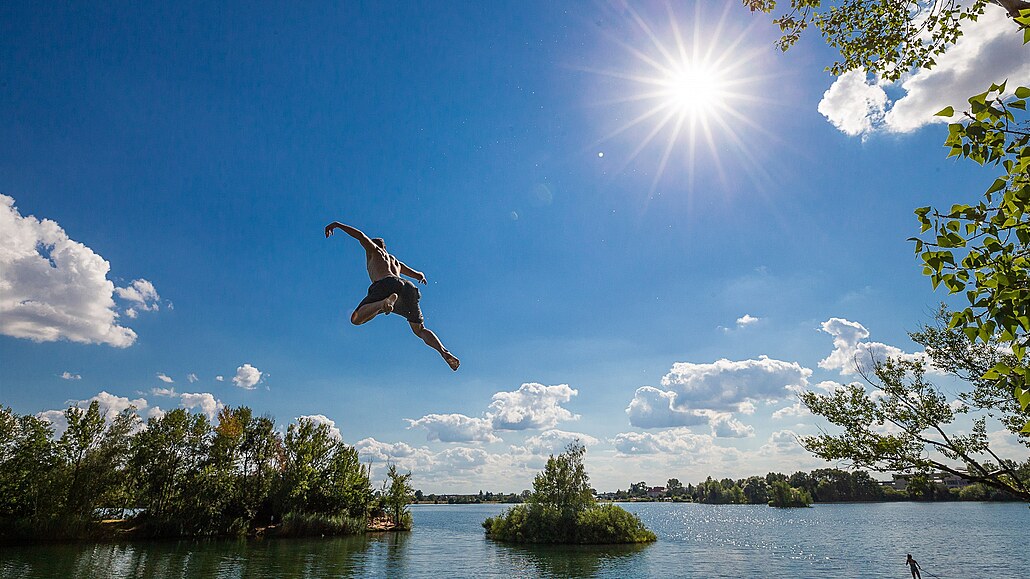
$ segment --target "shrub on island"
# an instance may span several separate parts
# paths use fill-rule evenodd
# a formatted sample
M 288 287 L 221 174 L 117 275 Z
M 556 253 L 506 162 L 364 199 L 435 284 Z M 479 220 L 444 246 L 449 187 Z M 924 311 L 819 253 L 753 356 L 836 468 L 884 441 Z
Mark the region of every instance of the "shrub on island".
M 644 526 L 637 516 L 615 505 L 598 505 L 588 484 L 588 477 L 582 462 L 585 447 L 577 441 L 569 445 L 565 451 L 557 456 L 551 455 L 543 471 L 534 478 L 534 489 L 527 501 L 483 522 L 483 526 L 488 537 L 495 540 L 526 543 L 593 544 L 639 543 L 656 541 L 656 536 Z
M 776 481 L 770 486 L 769 491 L 770 499 L 768 503 L 769 506 L 783 508 L 810 507 L 812 500 L 811 496 L 807 491 L 791 487 L 786 481 Z

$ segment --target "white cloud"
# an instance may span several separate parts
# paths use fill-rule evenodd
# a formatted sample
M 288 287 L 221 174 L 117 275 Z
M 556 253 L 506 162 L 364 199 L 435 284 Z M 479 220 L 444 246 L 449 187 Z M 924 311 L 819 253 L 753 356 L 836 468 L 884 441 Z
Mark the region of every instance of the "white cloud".
M 196 374 L 194 373 L 190 373 L 187 375 L 187 379 L 189 383 L 194 383 L 198 381 L 199 380 Z
M 818 106 L 818 111 L 826 117 L 839 130 L 850 136 L 856 136 L 871 132 L 875 125 L 880 124 L 884 118 L 887 96 L 883 88 L 874 83 L 867 83 L 865 72 L 858 70 L 853 70 L 841 74 L 824 94 Z
M 547 386 L 537 383 L 523 383 L 518 390 L 511 392 L 499 392 L 493 395 L 487 414 L 495 430 L 517 430 L 551 428 L 561 421 L 574 420 L 580 418 L 561 406 L 579 393 L 565 384 Z
M 570 443 L 577 440 L 587 447 L 593 446 L 599 443 L 599 439 L 583 433 L 563 431 L 556 429 L 549 429 L 526 439 L 522 447 L 513 447 L 513 450 L 523 450 L 530 453 L 543 456 L 562 453 Z
M 774 411 L 771 415 L 773 419 L 781 419 L 789 417 L 803 417 L 811 414 L 807 407 L 803 405 L 799 400 L 792 405 Z
M 619 433 L 610 441 L 619 453 L 628 455 L 665 453 L 666 454 L 688 454 L 705 452 L 713 443 L 712 436 L 695 434 L 686 428 L 675 428 L 654 433 L 646 432 L 633 432 Z
M 305 420 L 318 425 L 324 424 L 329 428 L 330 434 L 332 437 L 338 440 L 342 440 L 342 436 L 340 430 L 336 427 L 335 422 L 324 415 L 320 414 L 314 415 L 305 415 L 296 417 L 298 421 Z
M 1020 30 L 1001 8 L 989 4 L 984 14 L 975 22 L 965 21 L 962 35 L 954 45 L 936 59 L 938 64 L 930 69 L 921 69 L 905 76 L 899 82 L 882 86 L 875 82 L 868 82 L 862 72 L 850 71 L 839 77 L 825 94 L 818 108 L 839 129 L 849 135 L 867 134 L 879 130 L 907 133 L 933 122 L 946 122 L 947 119 L 932 116 L 938 111 L 950 105 L 959 110 L 967 108 L 967 97 L 985 91 L 990 85 L 1007 79 L 1014 83 L 1026 84 L 1030 76 L 1030 46 L 1023 44 Z M 887 92 L 898 90 L 904 95 L 890 103 L 887 99 Z
M 462 471 L 476 469 L 487 464 L 494 456 L 480 448 L 460 447 L 453 447 L 445 450 L 435 457 L 438 467 L 451 471 Z
M 427 439 L 431 441 L 452 442 L 471 442 L 475 441 L 494 442 L 501 440 L 494 433 L 490 418 L 475 418 L 460 414 L 429 414 L 417 420 L 406 419 L 409 423 L 409 428 L 424 428 L 427 432 Z
M 168 397 L 176 397 L 180 395 L 175 391 L 174 387 L 170 388 L 162 388 L 158 387 L 151 389 L 151 394 L 155 396 Z
M 130 283 L 130 285 L 124 288 L 115 288 L 115 293 L 122 299 L 130 302 L 133 304 L 130 317 L 136 317 L 136 310 L 151 311 L 155 311 L 159 309 L 159 302 L 160 298 L 154 286 L 150 281 L 143 279 L 137 279 Z
M 83 400 L 70 400 L 66 402 L 66 407 L 73 407 L 83 409 L 87 409 L 93 401 L 97 402 L 99 411 L 108 424 L 123 411 L 133 407 L 140 414 L 144 414 L 150 404 L 143 398 L 131 399 L 114 395 L 103 390 L 93 397 Z M 55 427 L 55 435 L 59 437 L 67 429 L 67 422 L 64 415 L 64 410 L 48 410 L 36 414 L 40 418 L 48 421 Z
M 691 426 L 709 423 L 708 413 L 702 410 L 680 410 L 673 407 L 677 397 L 675 392 L 662 390 L 649 386 L 644 386 L 637 389 L 633 399 L 626 409 L 631 425 L 642 428 L 660 428 L 676 426 Z
M 834 350 L 824 359 L 819 362 L 819 367 L 828 370 L 840 370 L 841 376 L 871 370 L 875 362 L 882 361 L 888 357 L 909 360 L 927 360 L 924 353 L 909 354 L 896 347 L 878 342 L 862 341 L 870 336 L 869 332 L 862 324 L 839 318 L 831 318 L 822 323 L 822 330 L 833 337 Z
M 59 376 L 65 380 L 81 380 L 81 374 L 74 374 L 70 372 L 66 371 Z
M 106 344 L 117 347 L 129 347 L 136 341 L 137 334 L 130 328 L 119 325 L 114 296 L 115 286 L 107 277 L 111 265 L 88 247 L 70 238 L 55 221 L 20 215 L 12 197 L 0 194 L 0 333 L 14 337 L 46 342 L 64 339 L 75 342 Z
M 168 376 L 163 373 L 157 373 L 156 375 L 158 379 L 166 383 L 172 383 L 175 381 L 170 377 Z
M 713 435 L 717 437 L 726 438 L 748 438 L 754 436 L 754 429 L 752 426 L 743 424 L 742 422 L 727 415 L 720 415 L 713 418 L 711 425 Z
M 214 419 L 219 411 L 225 406 L 210 393 L 183 393 L 179 395 L 182 407 L 189 409 L 198 409 L 210 419 Z
M 793 431 L 784 429 L 772 433 L 768 439 L 767 443 L 760 447 L 759 452 L 766 455 L 779 455 L 800 454 L 805 453 L 804 449 L 799 443 L 797 439 L 797 434 Z
M 738 327 L 743 327 L 754 324 L 761 320 L 761 318 L 752 316 L 749 314 L 745 314 L 741 317 L 736 319 L 736 323 Z
M 232 381 L 237 387 L 249 390 L 253 390 L 260 381 L 262 376 L 262 372 L 247 362 L 238 367 L 235 376 Z
M 224 376 L 220 375 L 215 376 L 215 380 L 220 382 L 224 381 Z
M 682 411 L 693 409 L 705 409 L 717 411 L 741 411 L 742 403 L 782 399 L 790 390 L 807 386 L 812 371 L 794 362 L 786 362 L 761 356 L 757 359 L 734 361 L 722 359 L 710 364 L 675 363 L 668 374 L 662 378 L 661 385 L 674 394 L 670 399 L 670 406 L 673 410 Z
M 709 425 L 712 435 L 718 437 L 752 437 L 755 429 L 730 416 L 734 412 L 750 415 L 756 411 L 755 401 L 771 402 L 780 400 L 790 392 L 805 388 L 812 371 L 795 363 L 789 363 L 762 356 L 756 360 L 733 361 L 722 359 L 710 364 L 677 363 L 661 381 L 666 390 L 649 386 L 639 387 L 626 410 L 631 425 L 642 428 L 658 428 Z

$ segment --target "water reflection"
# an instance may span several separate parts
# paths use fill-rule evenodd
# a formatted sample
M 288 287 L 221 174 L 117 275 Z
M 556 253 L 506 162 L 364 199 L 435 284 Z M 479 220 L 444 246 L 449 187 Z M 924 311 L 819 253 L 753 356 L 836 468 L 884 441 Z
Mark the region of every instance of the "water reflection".
M 637 556 L 650 547 L 650 544 L 614 545 L 573 545 L 569 546 L 525 545 L 502 543 L 496 543 L 500 552 L 500 556 L 509 567 L 520 572 L 514 574 L 521 576 L 526 575 L 548 577 L 564 577 L 577 578 L 596 577 L 602 570 L 609 571 L 628 565 L 632 566 Z

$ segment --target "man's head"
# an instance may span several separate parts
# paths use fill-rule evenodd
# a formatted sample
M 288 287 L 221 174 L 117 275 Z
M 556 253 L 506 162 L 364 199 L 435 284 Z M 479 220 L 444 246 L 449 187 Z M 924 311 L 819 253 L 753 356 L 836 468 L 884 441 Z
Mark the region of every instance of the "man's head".
M 371 241 L 378 246 L 383 249 L 385 249 L 385 242 L 383 238 L 377 238 L 379 237 L 375 238 L 372 238 Z

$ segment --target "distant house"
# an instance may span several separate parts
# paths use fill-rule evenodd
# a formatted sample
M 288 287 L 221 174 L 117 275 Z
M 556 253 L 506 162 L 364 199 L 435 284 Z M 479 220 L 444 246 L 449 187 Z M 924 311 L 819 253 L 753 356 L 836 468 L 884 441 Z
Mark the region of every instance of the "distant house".
M 928 482 L 949 489 L 961 489 L 971 484 L 968 480 L 954 474 L 938 471 L 927 476 Z M 914 474 L 892 474 L 892 481 L 882 481 L 881 485 L 891 488 L 895 490 L 904 492 Z
M 657 486 L 659 487 L 652 487 L 647 490 L 647 496 L 650 498 L 659 498 L 664 495 L 666 491 L 666 487 Z

